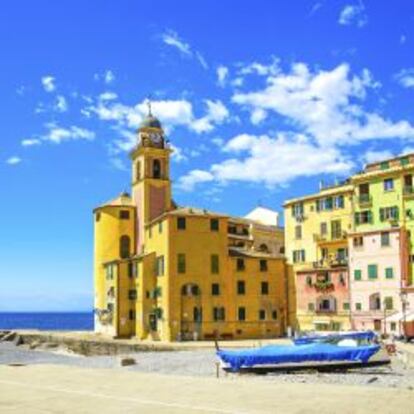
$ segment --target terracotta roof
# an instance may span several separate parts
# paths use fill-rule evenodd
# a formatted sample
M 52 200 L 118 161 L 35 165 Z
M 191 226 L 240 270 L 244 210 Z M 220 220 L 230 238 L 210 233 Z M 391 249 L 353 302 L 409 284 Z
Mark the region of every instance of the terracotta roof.
M 101 205 L 98 206 L 95 210 L 100 208 L 107 207 L 111 207 L 111 206 L 115 207 L 119 206 L 120 207 L 134 207 L 132 200 L 129 194 L 125 192 L 122 192 L 119 196 L 106 202 Z

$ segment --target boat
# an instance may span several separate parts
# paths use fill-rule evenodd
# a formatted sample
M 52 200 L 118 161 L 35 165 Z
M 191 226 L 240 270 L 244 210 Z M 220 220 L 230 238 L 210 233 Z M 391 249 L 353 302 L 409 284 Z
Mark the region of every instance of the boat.
M 324 335 L 304 335 L 293 339 L 294 345 L 300 345 L 314 343 L 322 342 L 327 343 L 337 343 L 346 339 L 353 340 L 357 341 L 360 346 L 363 341 L 369 343 L 373 341 L 377 338 L 377 334 L 372 331 L 363 331 L 359 332 L 344 332 L 332 333 Z
M 263 373 L 279 371 L 294 371 L 308 369 L 313 369 L 319 371 L 329 371 L 385 365 L 391 363 L 389 358 L 382 358 L 370 359 L 381 350 L 380 345 L 367 342 L 373 339 L 372 334 L 351 336 L 347 335 L 331 335 L 313 342 L 289 345 L 269 345 L 257 348 L 251 348 L 239 350 L 221 350 L 216 343 L 217 355 L 221 362 L 223 369 L 228 372 L 250 372 Z M 361 340 L 369 343 L 360 344 Z

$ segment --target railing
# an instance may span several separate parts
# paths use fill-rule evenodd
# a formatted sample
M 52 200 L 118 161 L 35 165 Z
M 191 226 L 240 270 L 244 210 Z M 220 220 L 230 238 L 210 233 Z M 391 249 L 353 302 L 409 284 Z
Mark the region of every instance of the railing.
M 372 204 L 372 198 L 370 194 L 360 194 L 357 198 L 358 204 L 361 205 L 368 205 Z
M 407 197 L 414 197 L 414 188 L 411 184 L 411 186 L 404 186 L 403 191 L 403 195 Z

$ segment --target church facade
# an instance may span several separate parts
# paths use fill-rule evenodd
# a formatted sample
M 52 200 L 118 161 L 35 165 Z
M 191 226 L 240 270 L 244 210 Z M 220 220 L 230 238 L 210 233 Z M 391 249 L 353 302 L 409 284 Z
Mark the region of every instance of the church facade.
M 289 303 L 293 301 L 287 268 L 285 264 L 283 230 L 278 226 L 276 213 L 261 208 L 244 218 L 215 213 L 204 209 L 177 206 L 171 197 L 170 156 L 172 151 L 168 146 L 161 123 L 149 113 L 138 130 L 136 147 L 131 151 L 132 173 L 131 194 L 126 193 L 94 209 L 94 274 L 95 296 L 95 330 L 114 337 L 129 337 L 167 341 L 183 340 L 264 338 L 284 335 L 290 322 Z

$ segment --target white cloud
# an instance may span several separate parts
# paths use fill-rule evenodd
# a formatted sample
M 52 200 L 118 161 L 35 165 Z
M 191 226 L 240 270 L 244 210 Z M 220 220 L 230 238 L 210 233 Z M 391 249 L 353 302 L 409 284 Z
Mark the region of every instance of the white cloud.
M 315 138 L 319 145 L 323 146 L 342 145 L 350 145 L 365 140 L 383 138 L 414 138 L 414 127 L 406 121 L 393 122 L 380 116 L 376 113 L 365 111 L 362 105 L 370 89 L 376 89 L 380 87 L 379 83 L 374 81 L 368 70 L 363 70 L 360 75 L 351 75 L 349 66 L 343 63 L 330 71 L 321 70 L 312 72 L 305 63 L 295 63 L 290 71 L 278 73 L 267 77 L 267 85 L 264 89 L 252 92 L 238 92 L 234 94 L 232 100 L 236 103 L 251 111 L 251 120 L 255 122 L 260 121 L 264 114 L 256 111 L 274 112 L 284 117 L 285 121 L 309 135 Z
M 229 69 L 226 67 L 222 65 L 218 67 L 216 71 L 217 75 L 218 82 L 219 86 L 224 87 L 229 74 Z
M 116 93 L 107 91 L 99 95 L 99 100 L 103 101 L 107 101 L 114 100 L 118 98 L 118 95 Z
M 178 163 L 183 161 L 187 161 L 188 159 L 188 158 L 185 154 L 184 156 L 183 150 L 175 145 L 171 144 L 170 143 L 170 147 L 172 150 L 173 151 L 171 156 L 172 160 Z
M 323 5 L 323 3 L 321 2 L 316 2 L 312 7 L 308 15 L 308 17 L 312 17 Z
M 181 177 L 178 181 L 178 188 L 184 191 L 192 191 L 197 184 L 209 182 L 214 180 L 214 176 L 210 172 L 196 169 L 191 171 L 186 175 Z
M 383 150 L 379 151 L 369 150 L 364 154 L 363 161 L 368 164 L 389 159 L 394 157 L 394 155 L 391 151 L 387 150 Z
M 64 96 L 60 95 L 59 94 L 56 98 L 56 102 L 54 107 L 56 111 L 61 112 L 66 112 L 68 109 L 68 105 L 66 100 Z
M 366 25 L 368 21 L 365 11 L 365 8 L 361 2 L 360 4 L 346 5 L 342 10 L 339 17 L 338 23 L 342 25 L 355 25 L 358 27 L 362 27 Z
M 248 64 L 240 65 L 241 67 L 238 73 L 243 76 L 248 75 L 255 74 L 260 76 L 264 76 L 275 75 L 279 72 L 279 65 L 280 61 L 277 57 L 272 57 L 272 60 L 270 64 L 264 64 L 257 62 L 253 62 Z
M 408 38 L 404 35 L 401 35 L 400 38 L 400 44 L 402 44 L 402 45 L 406 43 L 407 39 Z
M 204 69 L 208 69 L 208 64 L 203 55 L 198 51 L 192 49 L 189 43 L 180 38 L 176 31 L 168 30 L 161 36 L 163 43 L 177 50 L 184 56 L 191 58 L 195 58 L 200 64 Z
M 312 143 L 310 139 L 304 135 L 280 134 L 273 138 L 267 135 L 258 136 L 245 134 L 241 134 L 230 140 L 223 149 L 225 153 L 231 154 L 232 158 L 227 158 L 223 162 L 212 165 L 208 171 L 202 170 L 194 170 L 179 179 L 180 189 L 191 191 L 196 184 L 212 181 L 224 182 L 235 181 L 263 183 L 269 186 L 282 185 L 296 178 L 306 176 L 315 176 L 321 174 L 334 174 L 342 176 L 349 173 L 354 166 L 352 162 L 344 157 L 339 151 L 333 148 L 323 149 Z
M 42 136 L 42 140 L 52 142 L 58 144 L 64 141 L 75 140 L 93 140 L 95 137 L 95 133 L 89 130 L 75 126 L 71 126 L 67 128 L 60 127 L 54 123 L 45 124 L 48 129 L 48 133 Z
M 189 56 L 193 55 L 192 54 L 191 48 L 189 44 L 179 38 L 178 34 L 174 31 L 169 30 L 161 36 L 164 43 L 179 50 L 182 54 Z
M 405 68 L 407 69 L 403 69 L 395 75 L 395 79 L 400 83 L 400 85 L 406 88 L 413 88 L 414 86 L 414 68 Z
M 38 139 L 25 139 L 21 141 L 21 145 L 26 147 L 40 145 L 41 143 L 42 142 Z
M 22 161 L 20 157 L 15 156 L 8 158 L 6 161 L 7 164 L 10 165 L 16 165 L 20 163 L 22 162 L 20 161 Z
M 205 116 L 201 118 L 193 120 L 189 125 L 189 127 L 198 133 L 209 132 L 213 130 L 216 124 L 220 124 L 224 122 L 229 116 L 229 112 L 222 102 L 218 100 L 216 101 L 208 100 L 204 100 L 207 107 L 207 112 Z
M 153 114 L 159 118 L 167 132 L 171 131 L 175 127 L 182 126 L 201 134 L 212 131 L 216 126 L 222 123 L 229 117 L 229 113 L 227 109 L 221 101 L 205 100 L 206 112 L 204 116 L 198 118 L 194 115 L 192 103 L 184 99 L 178 100 L 164 100 L 152 101 L 151 105 Z M 148 111 L 146 102 L 142 101 L 139 103 L 131 106 L 112 100 L 111 101 L 99 99 L 97 103 L 82 110 L 85 115 L 96 114 L 99 119 L 106 121 L 114 122 L 118 131 L 122 132 L 124 140 L 117 141 L 117 146 L 121 145 L 123 148 L 125 144 L 129 148 L 136 139 L 136 136 L 132 141 L 131 137 L 128 133 L 128 129 L 136 129 Z
M 48 75 L 41 78 L 41 82 L 45 91 L 50 93 L 51 92 L 55 91 L 56 87 L 55 82 L 55 78 L 52 76 Z
M 112 83 L 115 79 L 115 77 L 114 73 L 110 70 L 106 70 L 103 77 L 105 83 L 108 84 Z

